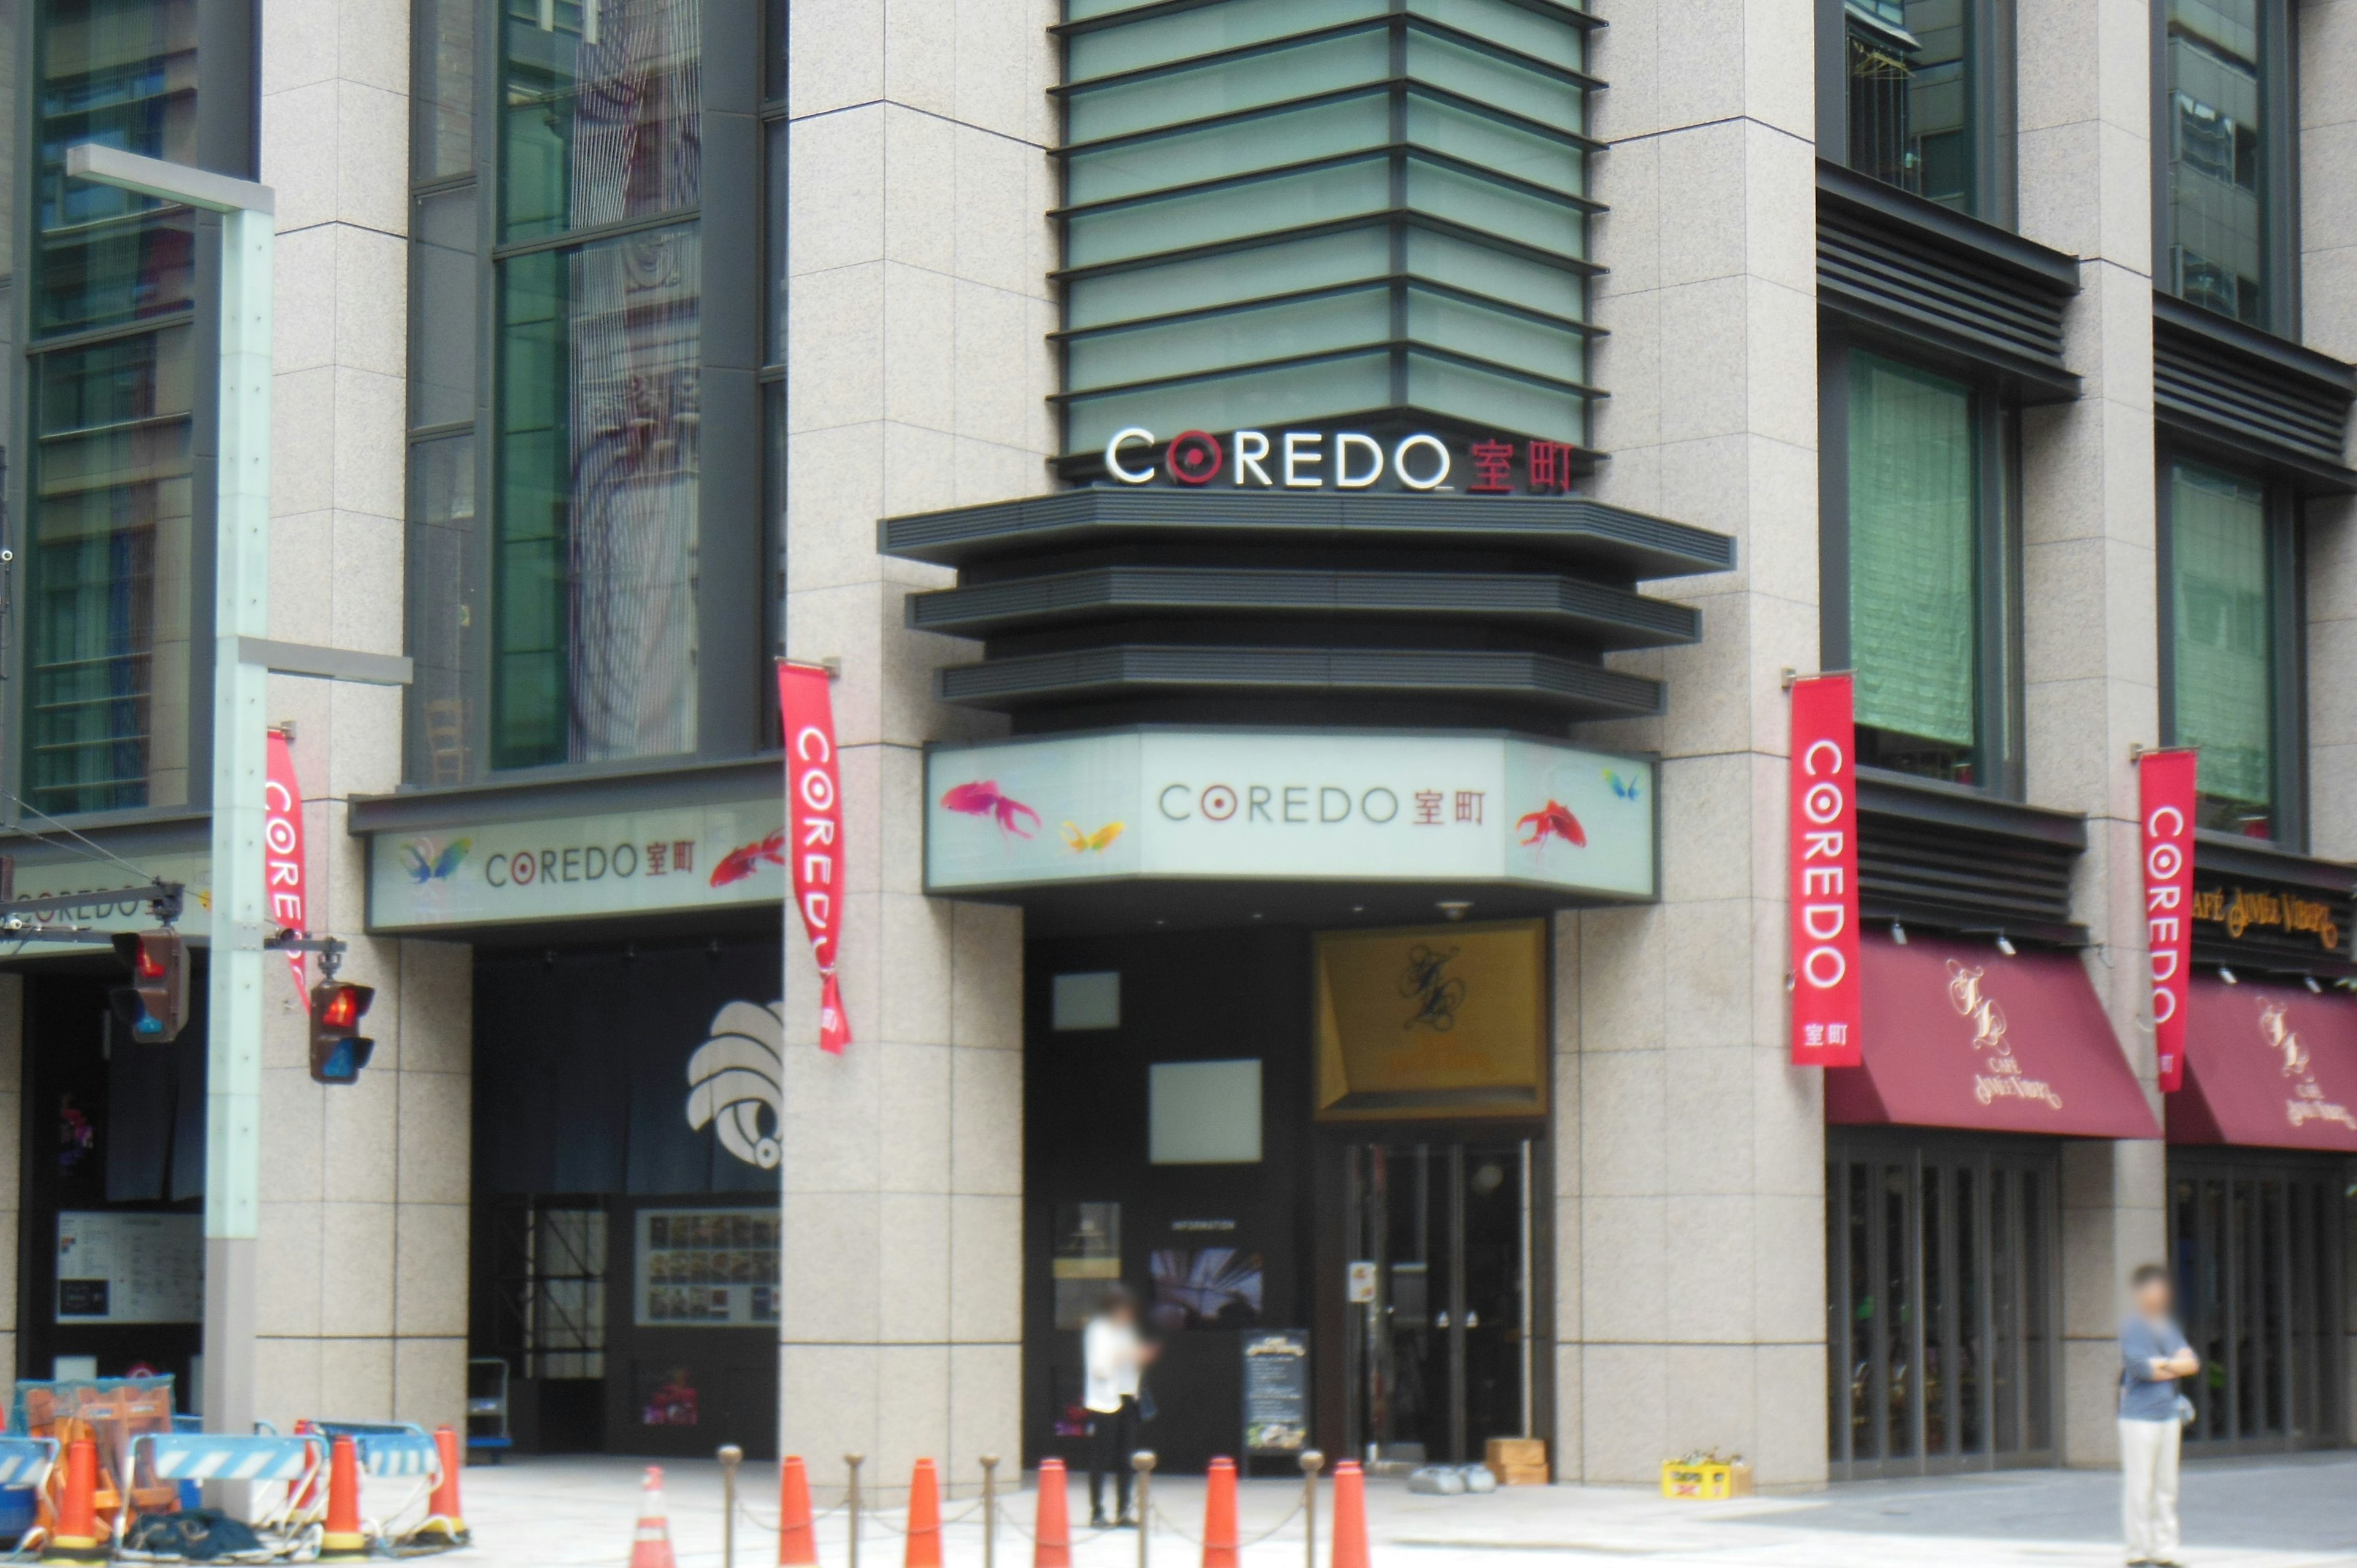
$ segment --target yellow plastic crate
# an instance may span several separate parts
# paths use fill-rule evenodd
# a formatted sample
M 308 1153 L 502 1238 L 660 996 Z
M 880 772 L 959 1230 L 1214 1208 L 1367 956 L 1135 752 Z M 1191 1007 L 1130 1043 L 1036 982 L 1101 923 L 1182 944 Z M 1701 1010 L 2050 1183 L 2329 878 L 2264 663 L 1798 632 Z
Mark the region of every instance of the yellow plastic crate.
M 1751 1469 L 1747 1464 L 1711 1461 L 1696 1462 L 1674 1460 L 1664 1462 L 1662 1467 L 1662 1494 L 1664 1498 L 1700 1500 L 1720 1500 L 1751 1495 Z

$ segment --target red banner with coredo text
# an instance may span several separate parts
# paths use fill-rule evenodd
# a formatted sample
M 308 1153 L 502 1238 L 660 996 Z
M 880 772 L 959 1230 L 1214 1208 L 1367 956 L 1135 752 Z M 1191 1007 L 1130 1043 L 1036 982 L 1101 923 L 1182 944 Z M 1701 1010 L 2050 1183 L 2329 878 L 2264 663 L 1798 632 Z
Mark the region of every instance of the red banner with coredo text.
M 267 735 L 264 789 L 264 845 L 266 924 L 271 929 L 307 936 L 307 880 L 302 800 L 286 734 L 274 727 Z M 309 1009 L 307 954 L 291 950 L 285 954 L 303 1008 Z
M 2147 908 L 2147 942 L 2151 978 L 2150 1014 L 2154 1027 L 2158 1089 L 2172 1093 L 2182 1088 L 2190 973 L 2197 754 L 2189 748 L 2144 752 L 2138 758 L 2141 856 Z
M 1789 844 L 1792 1026 L 1792 1062 L 1797 1066 L 1841 1068 L 1862 1065 L 1862 1046 L 1853 682 L 1850 676 L 1839 673 L 1798 680 L 1792 688 Z
M 827 671 L 821 667 L 780 660 L 778 669 L 786 760 L 790 871 L 794 901 L 813 949 L 821 983 L 819 1045 L 823 1051 L 840 1056 L 852 1037 L 838 990 L 837 940 L 844 916 L 845 847 L 840 781 Z

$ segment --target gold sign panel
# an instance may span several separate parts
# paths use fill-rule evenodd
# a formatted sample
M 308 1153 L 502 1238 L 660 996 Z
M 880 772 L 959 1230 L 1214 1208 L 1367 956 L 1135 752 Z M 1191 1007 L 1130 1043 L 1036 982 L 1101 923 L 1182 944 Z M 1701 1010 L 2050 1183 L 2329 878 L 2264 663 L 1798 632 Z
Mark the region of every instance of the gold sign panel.
M 1315 980 L 1318 1008 L 1317 1120 L 1331 1122 L 1544 1115 L 1548 1086 L 1546 924 L 1535 919 L 1417 929 L 1319 933 L 1315 940 Z

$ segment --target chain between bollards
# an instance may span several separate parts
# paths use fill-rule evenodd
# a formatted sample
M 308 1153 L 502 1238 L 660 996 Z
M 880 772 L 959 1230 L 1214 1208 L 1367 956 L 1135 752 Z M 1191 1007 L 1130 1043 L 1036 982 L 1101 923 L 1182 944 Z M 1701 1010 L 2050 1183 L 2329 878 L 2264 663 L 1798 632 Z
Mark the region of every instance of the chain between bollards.
M 844 1457 L 849 1473 L 845 1505 L 848 1517 L 848 1568 L 857 1568 L 860 1523 L 859 1497 L 859 1475 L 864 1455 L 847 1452 Z
M 724 1499 L 722 1535 L 722 1568 L 734 1568 L 734 1539 L 737 1510 L 737 1482 L 738 1467 L 743 1458 L 742 1449 L 733 1444 L 719 1447 L 716 1456 L 721 1466 Z
M 1317 1490 L 1318 1476 L 1324 1463 L 1324 1456 L 1320 1451 L 1309 1448 L 1300 1455 L 1299 1464 L 1304 1477 L 1305 1547 L 1305 1568 L 1317 1568 Z
M 1138 1568 L 1148 1568 L 1148 1541 L 1150 1533 L 1149 1490 L 1150 1477 L 1157 1462 L 1155 1454 L 1149 1450 L 1139 1450 L 1133 1454 L 1131 1463 L 1136 1474 L 1136 1527 L 1138 1533 Z
M 998 1455 L 986 1454 L 980 1457 L 983 1477 L 982 1507 L 984 1525 L 983 1568 L 995 1568 L 996 1504 L 996 1467 L 998 1462 Z

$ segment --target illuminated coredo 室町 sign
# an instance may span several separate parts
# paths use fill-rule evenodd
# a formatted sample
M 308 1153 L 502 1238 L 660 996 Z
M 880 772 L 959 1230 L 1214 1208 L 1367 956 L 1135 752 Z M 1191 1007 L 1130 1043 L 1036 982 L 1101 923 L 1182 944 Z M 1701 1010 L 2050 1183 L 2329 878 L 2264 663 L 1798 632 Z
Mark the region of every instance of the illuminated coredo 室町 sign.
M 1174 727 L 1092 733 L 935 749 L 927 754 L 927 889 L 937 894 L 1125 879 L 1320 880 L 1337 882 L 1498 882 L 1637 900 L 1654 897 L 1656 823 L 1652 762 L 1511 736 L 1202 730 Z
M 1583 469 L 1583 453 L 1574 443 L 1537 439 L 1519 441 L 1494 435 L 1458 443 L 1426 431 L 1386 438 L 1357 431 L 1238 429 L 1223 436 L 1200 429 L 1184 431 L 1163 443 L 1151 430 L 1133 425 L 1114 433 L 1103 448 L 1103 469 L 1112 479 L 1130 487 L 1167 483 L 1184 489 L 1225 488 L 1351 491 L 1386 489 L 1422 493 L 1461 491 L 1471 495 L 1562 494 Z

